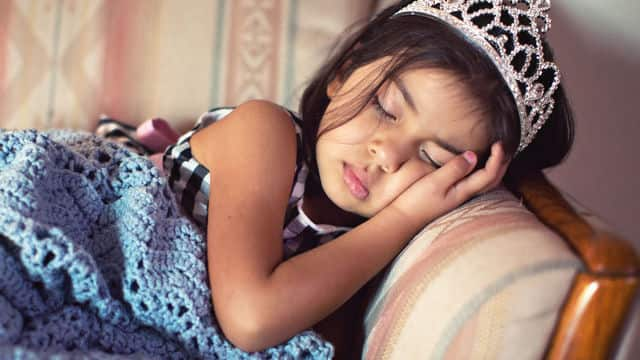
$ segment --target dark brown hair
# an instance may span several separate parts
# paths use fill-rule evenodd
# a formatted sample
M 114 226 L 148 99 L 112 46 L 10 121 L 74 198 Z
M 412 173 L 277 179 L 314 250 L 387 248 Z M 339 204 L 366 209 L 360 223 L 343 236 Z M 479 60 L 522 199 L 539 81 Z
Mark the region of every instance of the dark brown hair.
M 493 63 L 484 52 L 468 41 L 454 28 L 434 18 L 417 15 L 392 16 L 402 7 L 413 0 L 406 0 L 387 8 L 353 34 L 342 41 L 337 51 L 315 75 L 303 93 L 300 105 L 300 114 L 304 120 L 305 156 L 310 169 L 310 181 L 316 182 L 311 187 L 318 189 L 319 181 L 315 152 L 315 147 L 319 134 L 319 125 L 330 101 L 327 95 L 327 87 L 334 78 L 347 79 L 356 69 L 385 57 L 391 59 L 354 104 L 354 111 L 340 124 L 334 124 L 323 132 L 334 128 L 351 119 L 368 104 L 385 82 L 399 76 L 405 71 L 418 68 L 436 68 L 445 70 L 456 76 L 459 82 L 474 99 L 485 116 L 490 122 L 491 143 L 501 140 L 508 155 L 513 155 L 518 147 L 520 132 L 519 118 L 513 96 Z M 562 86 L 554 93 L 555 105 L 553 113 L 531 144 L 514 158 L 505 177 L 508 182 L 528 173 L 556 165 L 565 158 L 573 142 L 574 127 L 572 114 Z M 549 48 L 545 42 L 546 59 L 553 57 Z M 479 158 L 486 160 L 487 154 L 479 154 Z

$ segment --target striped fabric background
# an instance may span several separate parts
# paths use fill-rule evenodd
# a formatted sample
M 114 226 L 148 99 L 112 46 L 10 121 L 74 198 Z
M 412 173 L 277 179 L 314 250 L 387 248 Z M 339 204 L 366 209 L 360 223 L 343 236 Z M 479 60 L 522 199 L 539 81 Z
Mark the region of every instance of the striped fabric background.
M 541 223 L 507 189 L 500 189 L 476 198 L 431 223 L 409 243 L 394 261 L 378 287 L 365 315 L 365 341 L 363 359 L 538 359 L 542 357 L 558 314 L 576 272 L 582 265 L 559 237 Z
M 349 1 L 335 0 L 310 1 L 290 0 L 192 0 L 185 2 L 177 0 L 0 0 L 0 128 L 37 128 L 64 127 L 92 129 L 99 114 L 104 113 L 131 123 L 138 123 L 151 116 L 165 117 L 182 130 L 188 129 L 199 114 L 213 106 L 234 105 L 251 98 L 264 98 L 295 108 L 303 85 L 326 57 L 336 37 L 355 21 L 368 17 L 374 0 Z

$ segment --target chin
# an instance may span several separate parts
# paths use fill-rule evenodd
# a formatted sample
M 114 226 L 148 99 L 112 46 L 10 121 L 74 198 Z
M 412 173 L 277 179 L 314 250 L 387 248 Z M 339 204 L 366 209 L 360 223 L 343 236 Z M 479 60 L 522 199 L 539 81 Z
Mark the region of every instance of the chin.
M 344 211 L 355 214 L 362 217 L 366 218 L 370 218 L 380 211 L 371 209 L 371 204 L 368 202 L 369 198 L 364 200 L 360 200 L 356 198 L 348 191 L 341 192 L 338 196 L 331 196 L 331 194 L 327 194 L 330 200 L 338 207 Z
M 323 190 L 326 196 L 332 204 L 341 210 L 363 216 L 359 210 L 361 204 L 358 204 L 358 200 L 352 197 L 352 195 L 347 191 L 336 186 L 323 186 Z
M 322 169 L 320 169 L 320 181 L 323 191 L 328 199 L 337 207 L 344 211 L 366 218 L 370 218 L 376 214 L 380 210 L 372 210 L 371 198 L 371 194 L 366 198 L 361 200 L 355 197 L 344 184 L 342 178 L 339 176 L 327 179 L 323 177 Z M 336 172 L 336 174 L 340 174 L 340 172 Z
M 363 210 L 359 211 L 353 211 L 360 216 L 369 219 L 367 218 L 371 218 L 377 214 L 380 210 Z

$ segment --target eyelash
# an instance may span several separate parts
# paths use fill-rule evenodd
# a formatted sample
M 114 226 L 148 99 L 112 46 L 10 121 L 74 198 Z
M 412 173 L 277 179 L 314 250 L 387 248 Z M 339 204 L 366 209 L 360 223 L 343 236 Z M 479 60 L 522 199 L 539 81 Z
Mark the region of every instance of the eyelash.
M 382 117 L 385 121 L 396 122 L 397 118 L 384 109 L 384 108 L 381 103 L 378 95 L 375 95 L 372 101 L 375 110 L 381 118 Z
M 372 102 L 375 110 L 381 118 L 382 117 L 385 121 L 396 122 L 397 118 L 384 109 L 381 103 L 378 95 L 375 95 Z M 425 150 L 421 148 L 420 152 L 426 161 L 428 163 L 436 169 L 437 169 L 443 166 L 436 163 L 428 154 Z
M 435 169 L 438 169 L 442 167 L 444 165 L 437 164 L 428 154 L 424 149 L 420 149 L 420 152 L 426 161 L 432 165 Z

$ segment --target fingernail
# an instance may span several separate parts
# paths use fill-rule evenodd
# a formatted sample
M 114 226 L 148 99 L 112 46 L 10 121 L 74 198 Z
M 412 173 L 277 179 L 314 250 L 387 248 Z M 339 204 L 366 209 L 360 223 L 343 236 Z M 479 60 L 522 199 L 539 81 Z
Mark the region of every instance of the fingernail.
M 473 165 L 474 163 L 475 165 L 476 158 L 475 154 L 471 151 L 465 151 L 463 154 L 463 156 L 468 163 Z

